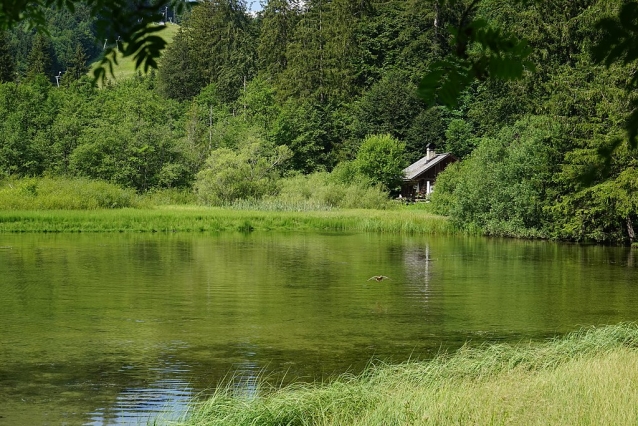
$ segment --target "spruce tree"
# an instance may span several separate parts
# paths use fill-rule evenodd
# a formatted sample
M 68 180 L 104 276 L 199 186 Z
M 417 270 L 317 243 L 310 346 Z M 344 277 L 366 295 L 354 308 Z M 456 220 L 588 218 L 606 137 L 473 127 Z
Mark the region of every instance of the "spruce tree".
M 11 51 L 9 44 L 9 39 L 7 33 L 3 31 L 4 32 L 0 32 L 0 82 L 7 82 L 14 81 L 16 76 L 15 67 L 15 60 L 14 56 Z
M 182 99 L 196 95 L 202 88 L 212 83 L 216 84 L 220 98 L 227 103 L 234 101 L 240 94 L 245 81 L 249 81 L 254 75 L 255 44 L 250 29 L 250 21 L 246 12 L 246 3 L 240 0 L 211 0 L 194 6 L 191 14 L 171 46 L 163 55 L 159 78 L 161 90 L 172 98 L 175 93 L 177 99 Z M 182 76 L 187 76 L 188 89 L 185 94 L 179 87 L 183 81 Z
M 292 34 L 300 13 L 299 7 L 294 1 L 288 0 L 269 0 L 263 11 L 259 40 L 259 44 L 257 50 L 260 70 L 264 71 L 268 77 L 273 77 L 281 73 L 287 67 L 286 49 Z
M 64 84 L 67 85 L 73 82 L 78 80 L 84 76 L 88 73 L 88 68 L 86 65 L 87 59 L 88 59 L 81 44 L 76 45 L 75 53 L 69 64 L 69 66 L 65 72 L 63 79 Z
M 38 33 L 35 37 L 28 58 L 27 79 L 32 79 L 38 75 L 43 75 L 50 79 L 53 77 L 52 62 L 52 51 L 51 42 L 44 36 Z

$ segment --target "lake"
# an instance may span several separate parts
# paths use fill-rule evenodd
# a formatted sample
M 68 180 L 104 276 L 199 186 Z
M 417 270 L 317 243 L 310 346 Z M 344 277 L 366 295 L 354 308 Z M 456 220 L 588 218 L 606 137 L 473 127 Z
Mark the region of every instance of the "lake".
M 222 382 L 249 396 L 256 395 L 258 379 L 277 386 L 299 381 L 325 380 L 345 372 L 358 373 L 371 361 L 402 362 L 411 359 L 428 359 L 440 351 L 457 348 L 466 342 L 539 340 L 588 326 L 638 320 L 638 251 L 625 248 L 479 238 L 356 234 L 213 234 L 0 234 L 0 425 L 143 424 L 165 409 L 179 416 L 191 398 L 204 395 Z M 367 279 L 376 274 L 391 278 L 380 282 Z

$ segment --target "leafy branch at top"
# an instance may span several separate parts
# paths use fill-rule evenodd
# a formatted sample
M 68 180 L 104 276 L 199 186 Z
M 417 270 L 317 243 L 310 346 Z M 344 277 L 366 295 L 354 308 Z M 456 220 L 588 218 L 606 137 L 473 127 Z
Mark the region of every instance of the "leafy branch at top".
M 528 59 L 533 50 L 526 42 L 497 28 L 490 27 L 484 19 L 469 20 L 469 15 L 474 12 L 479 1 L 475 0 L 465 11 L 458 26 L 450 26 L 448 29 L 452 36 L 453 54 L 441 60 L 436 61 L 430 64 L 428 73 L 424 76 L 419 85 L 418 92 L 423 99 L 431 105 L 437 101 L 451 108 L 456 106 L 460 94 L 475 80 L 485 80 L 489 78 L 504 80 L 521 79 L 525 70 L 534 71 L 536 66 Z
M 453 53 L 446 58 L 431 63 L 427 74 L 422 78 L 418 90 L 420 97 L 430 104 L 438 102 L 451 108 L 456 106 L 460 95 L 473 81 L 490 79 L 513 80 L 522 78 L 525 70 L 534 71 L 536 66 L 528 59 L 533 50 L 524 40 L 495 28 L 490 27 L 484 19 L 469 20 L 469 16 L 473 14 L 481 0 L 473 0 L 466 9 L 458 25 L 449 27 L 449 31 L 452 36 Z M 638 1 L 629 1 L 622 6 L 618 12 L 617 16 L 601 18 L 595 25 L 598 35 L 594 42 L 591 52 L 594 63 L 610 66 L 616 63 L 626 65 L 635 64 L 638 60 Z M 630 102 L 631 111 L 625 123 L 625 128 L 631 149 L 638 147 L 638 98 L 634 97 Z M 638 73 L 634 73 L 626 86 L 627 92 L 632 93 L 638 89 Z M 519 3 L 532 3 L 540 0 L 513 0 Z M 447 0 L 453 4 L 457 0 Z M 602 153 L 609 157 L 610 153 Z
M 99 40 L 114 40 L 119 39 L 124 47 L 122 53 L 123 57 L 133 56 L 137 68 L 143 67 L 145 71 L 157 67 L 157 59 L 166 45 L 165 41 L 155 33 L 164 28 L 151 25 L 151 23 L 163 20 L 164 3 L 139 0 L 43 0 L 25 2 L 21 1 L 10 1 L 2 0 L 0 4 L 0 31 L 10 28 L 21 22 L 26 22 L 30 28 L 34 28 L 40 32 L 47 33 L 47 25 L 45 13 L 46 9 L 52 7 L 65 8 L 73 13 L 76 5 L 83 4 L 89 7 L 92 16 L 96 18 L 95 25 L 96 35 Z M 110 47 L 105 50 L 103 58 L 94 73 L 96 80 L 105 80 L 107 72 L 106 67 L 113 75 L 113 64 L 117 65 L 117 61 L 114 47 Z M 176 13 L 182 13 L 187 1 L 182 0 L 171 0 L 168 6 L 174 9 Z
M 591 51 L 594 62 L 598 64 L 604 63 L 608 68 L 615 63 L 620 63 L 624 65 L 635 64 L 638 59 L 638 3 L 632 1 L 623 5 L 619 11 L 617 16 L 604 18 L 595 23 L 600 35 Z M 625 129 L 628 135 L 630 146 L 635 149 L 638 145 L 638 100 L 634 97 L 630 103 L 631 112 L 625 123 Z M 638 74 L 635 72 L 625 88 L 629 93 L 638 89 Z

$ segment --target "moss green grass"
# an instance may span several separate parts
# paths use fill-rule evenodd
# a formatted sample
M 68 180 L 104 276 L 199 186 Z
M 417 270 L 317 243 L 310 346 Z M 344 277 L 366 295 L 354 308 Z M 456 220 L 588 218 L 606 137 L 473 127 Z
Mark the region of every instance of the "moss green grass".
M 180 424 L 193 426 L 216 425 L 454 425 L 464 424 L 495 425 L 638 425 L 638 327 L 633 324 L 620 325 L 586 329 L 549 342 L 512 345 L 496 344 L 473 348 L 465 347 L 451 355 L 442 355 L 431 361 L 372 366 L 360 376 L 344 376 L 328 384 L 298 385 L 280 389 L 260 389 L 259 396 L 252 398 L 233 395 L 231 388 L 220 389 L 207 401 L 193 405 L 192 410 Z
M 0 210 L 0 232 L 175 232 L 270 231 L 329 231 L 394 233 L 413 234 L 451 234 L 455 232 L 446 218 L 417 211 L 394 211 L 354 210 L 290 212 L 255 211 L 182 206 L 168 206 L 154 209 L 135 209 L 131 208 L 94 210 L 4 211 Z

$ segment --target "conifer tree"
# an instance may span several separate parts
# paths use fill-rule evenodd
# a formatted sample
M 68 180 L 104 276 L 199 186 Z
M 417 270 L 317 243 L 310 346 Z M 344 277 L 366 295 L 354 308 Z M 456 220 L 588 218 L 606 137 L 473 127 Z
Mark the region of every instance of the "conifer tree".
M 240 0 L 212 0 L 201 3 L 194 7 L 188 20 L 183 25 L 181 35 L 174 41 L 179 42 L 179 49 L 173 46 L 164 54 L 160 75 L 160 85 L 169 97 L 175 91 L 170 89 L 180 80 L 180 75 L 188 75 L 193 81 L 189 84 L 190 90 L 186 97 L 177 97 L 183 99 L 197 95 L 193 91 L 198 91 L 212 82 L 217 86 L 220 97 L 224 102 L 232 102 L 238 97 L 245 81 L 250 80 L 254 74 L 255 41 L 250 31 L 250 22 L 246 12 L 246 3 Z
M 52 62 L 52 49 L 51 42 L 44 36 L 38 33 L 35 37 L 28 58 L 27 79 L 31 79 L 38 75 L 43 75 L 50 79 L 53 77 Z
M 294 30 L 294 27 L 298 19 L 300 10 L 296 1 L 286 0 L 270 0 L 265 6 L 262 15 L 262 19 L 259 40 L 259 44 L 257 50 L 260 69 L 266 72 L 269 77 L 275 76 L 281 73 L 287 67 L 286 49 Z
M 65 85 L 67 85 L 74 81 L 77 81 L 88 73 L 88 68 L 86 65 L 87 59 L 88 59 L 81 44 L 76 45 L 75 53 L 64 75 L 63 80 Z
M 0 34 L 0 82 L 7 82 L 14 81 L 16 76 L 15 65 L 15 60 L 14 56 L 11 51 L 9 44 L 9 40 L 6 32 L 2 31 Z

